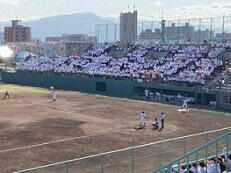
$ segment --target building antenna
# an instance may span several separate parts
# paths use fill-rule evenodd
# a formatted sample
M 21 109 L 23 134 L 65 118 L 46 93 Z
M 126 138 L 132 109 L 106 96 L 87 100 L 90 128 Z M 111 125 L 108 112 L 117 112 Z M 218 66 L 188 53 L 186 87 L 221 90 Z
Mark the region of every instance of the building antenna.
M 129 13 L 129 5 L 127 8 L 127 9 Z
M 133 11 L 137 10 L 136 9 L 136 6 L 134 4 L 133 6 Z

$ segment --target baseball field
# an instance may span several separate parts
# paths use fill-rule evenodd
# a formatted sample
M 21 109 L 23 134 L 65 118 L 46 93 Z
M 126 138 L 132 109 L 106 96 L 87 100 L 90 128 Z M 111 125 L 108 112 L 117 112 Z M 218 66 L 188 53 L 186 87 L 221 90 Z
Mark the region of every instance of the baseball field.
M 191 109 L 186 113 L 179 112 L 177 107 L 163 104 L 153 103 L 95 95 L 69 91 L 57 91 L 57 101 L 51 104 L 52 97 L 51 93 L 48 89 L 13 85 L 0 84 L 0 95 L 2 98 L 6 89 L 10 92 L 10 99 L 0 100 L 0 173 L 11 173 L 18 170 L 30 168 L 83 157 L 116 150 L 155 142 L 188 135 L 230 127 L 230 122 L 231 114 L 219 112 Z M 130 157 L 130 153 L 122 152 L 109 156 L 105 161 L 105 173 L 121 173 L 129 167 Z M 136 153 L 137 163 L 137 173 L 147 172 L 151 171 L 156 163 L 158 149 L 153 148 L 152 153 L 146 147 L 147 151 Z M 183 149 L 179 143 L 175 141 L 162 146 L 162 150 L 167 154 L 162 158 L 163 162 L 171 159 L 171 154 L 181 155 Z M 98 172 L 98 167 L 97 160 L 89 159 L 89 163 L 81 162 L 75 164 L 78 173 L 93 172 Z M 160 132 L 151 130 L 151 125 L 154 121 L 154 117 L 159 117 L 162 111 L 166 114 L 166 127 Z M 147 115 L 147 129 L 137 129 L 139 121 L 138 115 L 144 110 Z M 189 151 L 199 145 L 203 142 L 198 139 L 187 141 L 188 144 L 186 150 Z M 58 170 L 53 172 L 59 172 Z

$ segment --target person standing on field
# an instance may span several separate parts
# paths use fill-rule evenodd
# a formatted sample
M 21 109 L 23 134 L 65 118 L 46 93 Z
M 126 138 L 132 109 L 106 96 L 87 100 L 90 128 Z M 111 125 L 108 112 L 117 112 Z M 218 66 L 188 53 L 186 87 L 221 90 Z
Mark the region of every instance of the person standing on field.
M 56 91 L 52 91 L 53 102 L 57 101 L 56 100 Z
M 6 90 L 6 91 L 3 98 L 1 99 L 3 100 L 7 98 L 10 98 L 9 92 Z
M 159 131 L 164 129 L 164 125 L 166 116 L 165 115 L 164 113 L 161 113 L 160 117 L 161 123 L 161 129 L 160 127 Z
M 139 126 L 140 124 L 140 129 L 143 129 L 146 125 L 146 117 L 147 117 L 144 111 L 142 111 L 142 112 L 139 116 L 140 122 Z

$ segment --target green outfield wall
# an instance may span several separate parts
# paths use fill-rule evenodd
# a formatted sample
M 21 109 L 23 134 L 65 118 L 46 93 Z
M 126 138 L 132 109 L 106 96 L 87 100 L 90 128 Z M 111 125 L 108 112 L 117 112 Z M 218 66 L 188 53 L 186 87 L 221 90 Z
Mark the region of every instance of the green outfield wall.
M 193 97 L 196 99 L 197 104 L 206 105 L 208 104 L 210 100 L 215 99 L 217 102 L 219 108 L 227 109 L 231 109 L 231 90 L 225 89 L 213 89 L 197 87 L 177 86 L 173 85 L 163 84 L 152 82 L 140 82 L 125 80 L 120 80 L 99 78 L 87 77 L 76 76 L 55 74 L 43 73 L 20 72 L 12 73 L 6 72 L 2 72 L 1 77 L 3 82 L 8 83 L 49 88 L 51 85 L 58 89 L 66 90 L 70 90 L 96 94 L 108 95 L 109 96 L 127 98 L 133 98 L 142 94 L 146 88 L 152 91 L 157 91 L 161 93 L 172 95 L 177 95 L 178 93 Z

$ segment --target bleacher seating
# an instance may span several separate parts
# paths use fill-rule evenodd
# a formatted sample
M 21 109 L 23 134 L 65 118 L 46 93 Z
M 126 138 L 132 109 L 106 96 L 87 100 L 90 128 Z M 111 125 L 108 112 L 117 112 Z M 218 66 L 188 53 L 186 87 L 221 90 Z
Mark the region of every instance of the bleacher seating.
M 131 45 L 123 47 L 122 46 L 107 44 L 98 44 L 94 45 L 87 51 L 78 58 L 74 57 L 47 57 L 39 56 L 29 57 L 23 62 L 18 64 L 17 70 L 35 71 L 46 72 L 63 73 L 78 74 L 92 76 L 108 77 L 116 79 L 124 79 L 144 81 L 156 81 L 174 84 L 180 84 L 184 83 L 189 84 L 205 85 L 221 79 L 227 78 L 230 74 L 226 73 L 224 65 L 222 60 L 218 59 L 218 57 L 231 47 L 230 43 L 222 44 L 200 45 L 186 45 L 182 46 L 178 45 L 163 45 L 146 43 L 141 45 Z M 151 57 L 154 52 L 155 58 Z

